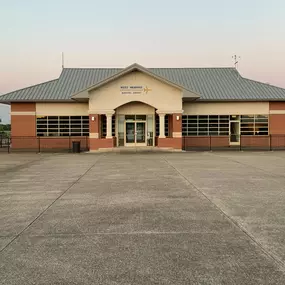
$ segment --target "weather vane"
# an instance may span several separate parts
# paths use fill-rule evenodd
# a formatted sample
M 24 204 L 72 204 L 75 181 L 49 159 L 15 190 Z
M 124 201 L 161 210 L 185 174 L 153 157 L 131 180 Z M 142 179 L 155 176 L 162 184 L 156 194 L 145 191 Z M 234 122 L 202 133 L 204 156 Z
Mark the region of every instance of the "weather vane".
M 238 70 L 239 59 L 240 61 L 241 57 L 239 56 L 236 55 L 232 56 L 232 57 L 234 61 L 234 65 L 237 70 Z

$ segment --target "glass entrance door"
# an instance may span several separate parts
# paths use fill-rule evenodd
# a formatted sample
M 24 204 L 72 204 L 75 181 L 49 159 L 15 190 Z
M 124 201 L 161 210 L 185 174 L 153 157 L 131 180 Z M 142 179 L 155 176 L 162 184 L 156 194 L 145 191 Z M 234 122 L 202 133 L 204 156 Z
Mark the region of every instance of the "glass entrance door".
M 147 145 L 146 140 L 146 122 L 138 121 L 132 122 L 128 122 L 128 120 L 125 124 L 125 145 L 128 146 L 145 146 Z
M 126 139 L 125 137 L 126 144 L 131 144 L 129 143 L 134 144 L 135 142 L 135 123 L 133 122 L 126 122 L 126 129 L 125 133 Z
M 240 122 L 238 121 L 230 121 L 230 145 L 239 145 L 240 143 Z
M 146 136 L 145 127 L 145 122 L 136 122 L 136 143 L 144 143 L 146 142 L 146 138 L 145 134 Z

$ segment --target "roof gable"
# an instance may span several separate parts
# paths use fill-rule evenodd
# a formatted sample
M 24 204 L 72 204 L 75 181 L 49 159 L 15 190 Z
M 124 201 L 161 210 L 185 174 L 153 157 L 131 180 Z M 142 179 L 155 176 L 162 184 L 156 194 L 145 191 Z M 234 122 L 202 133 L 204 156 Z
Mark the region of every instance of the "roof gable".
M 150 70 L 145 68 L 137 63 L 136 63 L 124 69 L 119 71 L 115 74 L 99 82 L 80 91 L 72 95 L 73 100 L 74 99 L 79 98 L 84 98 L 86 97 L 88 92 L 92 91 L 99 88 L 124 76 L 132 72 L 137 71 L 141 72 L 164 83 L 179 89 L 183 91 L 189 97 L 195 98 L 196 99 L 200 97 L 200 96 L 197 92 L 190 90 L 186 88 L 182 85 L 176 83 L 166 78 L 155 73 Z

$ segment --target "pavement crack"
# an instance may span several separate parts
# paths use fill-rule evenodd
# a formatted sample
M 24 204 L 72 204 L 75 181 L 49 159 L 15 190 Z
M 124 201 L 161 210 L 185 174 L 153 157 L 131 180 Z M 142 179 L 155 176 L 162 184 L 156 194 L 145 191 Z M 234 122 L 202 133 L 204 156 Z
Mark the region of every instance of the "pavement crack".
M 1 253 L 16 240 L 40 218 L 42 217 L 44 213 L 45 213 L 61 198 L 75 185 L 97 164 L 102 155 L 100 155 L 90 167 L 81 175 L 67 188 L 54 200 L 39 214 L 21 231 L 7 244 L 0 250 L 0 254 Z
M 271 176 L 272 178 L 276 180 L 276 178 L 280 177 L 280 178 L 284 179 L 285 177 L 285 175 L 277 174 L 274 173 L 255 166 L 251 164 L 246 164 L 248 163 L 241 162 L 232 158 L 230 158 L 226 156 L 222 156 L 215 153 L 211 153 L 211 155 L 217 156 L 221 158 L 227 159 L 227 160 L 243 166 L 251 167 L 267 175 L 267 176 Z
M 272 253 L 270 252 L 265 248 L 264 248 L 262 244 L 256 240 L 254 236 L 249 232 L 241 225 L 221 208 L 216 204 L 202 191 L 190 180 L 179 170 L 173 165 L 164 157 L 163 156 L 164 161 L 172 168 L 173 168 L 175 172 L 177 172 L 179 176 L 180 176 L 190 185 L 201 195 L 210 203 L 232 224 L 244 233 L 265 255 L 275 263 L 282 272 L 285 272 L 285 264 L 282 260 Z

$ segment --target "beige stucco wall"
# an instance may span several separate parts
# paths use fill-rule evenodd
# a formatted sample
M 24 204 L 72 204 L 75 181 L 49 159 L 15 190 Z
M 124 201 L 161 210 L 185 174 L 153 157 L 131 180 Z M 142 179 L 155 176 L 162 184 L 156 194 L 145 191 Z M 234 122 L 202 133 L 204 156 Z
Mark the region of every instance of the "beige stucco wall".
M 55 116 L 88 116 L 88 103 L 36 103 L 36 115 Z
M 240 115 L 245 114 L 243 115 L 250 114 L 269 114 L 269 102 L 226 102 L 222 103 L 218 102 L 204 103 L 206 102 L 200 103 L 188 102 L 183 104 L 184 115 Z
M 152 107 L 146 104 L 138 102 L 131 102 L 116 109 L 116 114 L 135 115 L 135 114 L 140 115 L 152 115 L 155 113 L 155 109 Z
M 136 71 L 126 75 L 98 89 L 90 91 L 89 108 L 89 113 L 100 113 L 109 110 L 113 110 L 124 104 L 135 101 L 139 101 L 147 104 L 161 111 L 169 112 L 182 110 L 182 91 L 179 89 L 158 80 L 141 72 Z M 120 87 L 126 85 L 133 85 L 146 86 L 151 89 L 147 94 L 131 95 L 121 94 Z

